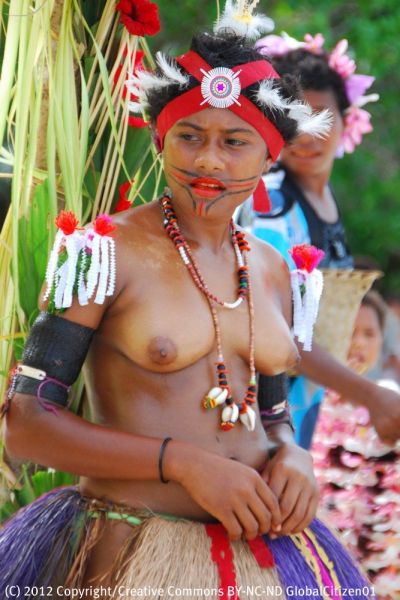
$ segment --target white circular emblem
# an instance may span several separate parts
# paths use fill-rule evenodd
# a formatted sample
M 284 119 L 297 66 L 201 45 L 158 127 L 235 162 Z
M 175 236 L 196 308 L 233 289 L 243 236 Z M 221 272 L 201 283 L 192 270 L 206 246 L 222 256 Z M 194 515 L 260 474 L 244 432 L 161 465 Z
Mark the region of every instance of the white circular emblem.
M 238 78 L 240 71 L 235 72 L 229 68 L 223 67 L 217 67 L 207 72 L 201 69 L 204 76 L 201 82 L 201 92 L 204 100 L 200 105 L 207 103 L 216 108 L 226 108 L 235 103 L 240 106 L 239 98 L 241 90 L 240 80 Z

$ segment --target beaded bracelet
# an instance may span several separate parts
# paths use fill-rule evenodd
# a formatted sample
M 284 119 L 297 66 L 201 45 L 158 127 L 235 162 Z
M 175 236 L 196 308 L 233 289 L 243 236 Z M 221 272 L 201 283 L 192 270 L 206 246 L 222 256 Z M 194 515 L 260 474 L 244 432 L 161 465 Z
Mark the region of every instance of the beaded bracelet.
M 163 459 L 165 451 L 167 444 L 173 439 L 170 437 L 166 437 L 163 441 L 160 447 L 159 456 L 158 466 L 159 470 L 159 478 L 162 483 L 166 484 L 170 481 L 166 479 L 165 478 L 163 472 Z

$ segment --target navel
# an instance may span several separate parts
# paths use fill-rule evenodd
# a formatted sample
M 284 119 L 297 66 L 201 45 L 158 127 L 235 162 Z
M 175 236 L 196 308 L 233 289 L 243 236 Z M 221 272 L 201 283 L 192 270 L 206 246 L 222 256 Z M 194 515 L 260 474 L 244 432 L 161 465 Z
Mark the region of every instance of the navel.
M 148 348 L 148 354 L 152 361 L 157 364 L 161 364 L 163 365 L 172 363 L 176 359 L 177 355 L 177 349 L 175 345 L 171 339 L 165 337 L 157 336 L 150 341 Z

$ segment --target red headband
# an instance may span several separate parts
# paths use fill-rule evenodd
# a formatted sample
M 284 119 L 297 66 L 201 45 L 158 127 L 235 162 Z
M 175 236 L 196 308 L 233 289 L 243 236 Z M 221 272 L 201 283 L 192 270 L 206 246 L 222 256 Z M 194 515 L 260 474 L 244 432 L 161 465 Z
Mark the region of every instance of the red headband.
M 265 141 L 271 157 L 275 161 L 284 145 L 284 141 L 281 134 L 272 123 L 257 106 L 241 93 L 227 108 L 242 119 L 254 127 Z M 168 131 L 177 121 L 190 115 L 210 107 L 210 103 L 205 99 L 201 84 L 175 98 L 164 107 L 157 119 L 157 128 L 160 138 L 161 146 L 163 146 L 165 136 Z M 230 70 L 240 82 L 239 90 L 264 79 L 279 78 L 278 74 L 266 60 L 259 60 L 239 65 Z M 211 66 L 194 51 L 190 51 L 176 59 L 184 69 L 201 83 L 206 79 L 209 72 L 213 70 Z

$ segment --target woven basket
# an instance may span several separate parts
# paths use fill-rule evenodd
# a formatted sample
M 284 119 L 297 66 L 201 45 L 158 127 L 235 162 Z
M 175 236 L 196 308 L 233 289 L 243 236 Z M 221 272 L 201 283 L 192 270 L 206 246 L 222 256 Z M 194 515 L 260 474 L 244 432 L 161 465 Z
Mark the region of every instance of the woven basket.
M 314 340 L 331 353 L 336 358 L 342 362 L 346 362 L 355 320 L 362 298 L 370 288 L 374 281 L 383 275 L 380 271 L 340 269 L 321 269 L 324 276 L 324 284 L 317 321 L 314 332 Z

